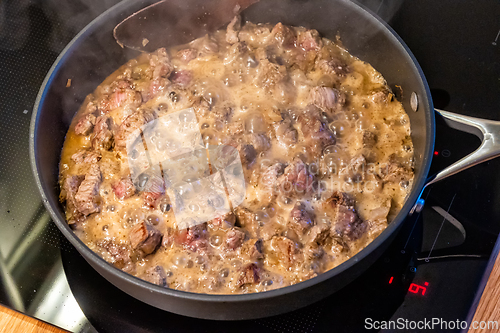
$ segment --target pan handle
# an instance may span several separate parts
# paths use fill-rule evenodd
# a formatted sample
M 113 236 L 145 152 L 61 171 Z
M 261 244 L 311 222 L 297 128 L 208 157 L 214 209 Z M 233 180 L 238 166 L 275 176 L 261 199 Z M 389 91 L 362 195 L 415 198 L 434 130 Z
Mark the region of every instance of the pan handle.
M 500 155 L 500 121 L 495 121 L 471 117 L 437 109 L 435 111 L 443 117 L 445 121 L 450 127 L 476 135 L 481 139 L 482 143 L 475 151 L 449 166 L 428 179 L 420 195 L 422 194 L 426 187 L 439 181 L 471 167 L 494 158 Z M 424 204 L 424 200 L 419 198 L 409 213 L 420 212 Z

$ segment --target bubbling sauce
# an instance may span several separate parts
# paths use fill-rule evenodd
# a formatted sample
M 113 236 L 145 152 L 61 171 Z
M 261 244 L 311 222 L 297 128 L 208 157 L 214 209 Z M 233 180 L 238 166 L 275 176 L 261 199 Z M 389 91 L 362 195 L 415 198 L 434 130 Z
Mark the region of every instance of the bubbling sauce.
M 331 269 L 355 255 L 381 233 L 401 209 L 413 183 L 413 153 L 409 117 L 380 74 L 369 64 L 349 54 L 339 42 L 321 38 L 316 30 L 278 25 L 240 23 L 236 17 L 227 28 L 195 40 L 188 44 L 141 55 L 125 64 L 109 77 L 88 97 L 75 117 L 66 137 L 60 163 L 61 202 L 65 202 L 68 223 L 87 246 L 119 269 L 164 287 L 194 292 L 223 294 L 260 292 L 299 283 Z M 142 158 L 139 151 L 126 149 L 131 139 L 141 143 L 140 129 L 158 119 L 191 108 L 194 112 L 204 145 L 232 147 L 238 151 L 246 186 L 242 203 L 204 223 L 181 229 L 173 211 L 181 206 L 169 194 L 169 183 L 164 178 L 148 176 L 147 171 L 135 178 L 129 161 Z M 162 151 L 169 143 L 161 139 L 175 129 L 162 129 L 153 135 L 154 149 Z M 186 179 L 182 186 L 196 192 L 196 180 Z M 207 198 L 203 204 L 215 206 L 220 198 Z M 183 208 L 196 212 L 199 206 L 194 204 Z M 152 154 L 151 145 L 143 154 Z M 181 167 L 176 172 L 188 172 Z

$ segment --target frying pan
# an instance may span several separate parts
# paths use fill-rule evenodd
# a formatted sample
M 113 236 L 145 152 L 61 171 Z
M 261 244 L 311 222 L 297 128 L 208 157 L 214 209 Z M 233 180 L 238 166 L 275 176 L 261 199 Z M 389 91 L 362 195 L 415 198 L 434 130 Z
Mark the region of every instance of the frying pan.
M 110 74 L 128 60 L 140 54 L 136 50 L 120 47 L 113 37 L 113 28 L 128 16 L 155 2 L 151 0 L 131 0 L 120 3 L 98 17 L 77 35 L 56 60 L 40 89 L 34 109 L 30 131 L 30 153 L 32 169 L 45 206 L 59 229 L 95 270 L 121 290 L 146 303 L 174 313 L 201 318 L 228 320 L 258 318 L 286 312 L 308 305 L 337 291 L 365 271 L 389 245 L 407 216 L 422 208 L 423 202 L 420 198 L 425 186 L 500 154 L 499 138 L 500 123 L 468 117 L 444 111 L 435 111 L 424 75 L 409 49 L 390 27 L 362 6 L 347 0 L 264 0 L 251 6 L 242 12 L 244 20 L 274 24 L 278 22 L 317 29 L 323 36 L 331 39 L 340 34 L 344 46 L 354 55 L 368 62 L 384 76 L 390 86 L 399 85 L 404 93 L 399 97 L 410 117 L 415 156 L 415 176 L 413 188 L 399 214 L 377 238 L 360 252 L 339 266 L 312 279 L 284 288 L 260 293 L 239 295 L 215 295 L 192 293 L 159 287 L 127 274 L 107 263 L 77 238 L 65 221 L 64 209 L 59 202 L 58 165 L 65 136 L 73 117 L 86 96 Z M 428 175 L 433 153 L 436 112 L 442 115 L 450 126 L 478 135 L 483 141 L 476 151 L 432 177 Z M 172 10 L 165 20 L 175 20 L 168 31 L 161 31 L 166 47 L 196 36 L 197 29 L 185 32 L 186 22 L 194 28 L 199 21 L 202 27 L 208 27 L 202 19 L 192 20 L 191 11 L 201 12 L 205 17 L 221 6 L 218 1 L 196 0 L 169 0 Z M 70 87 L 65 87 L 69 78 L 72 83 Z

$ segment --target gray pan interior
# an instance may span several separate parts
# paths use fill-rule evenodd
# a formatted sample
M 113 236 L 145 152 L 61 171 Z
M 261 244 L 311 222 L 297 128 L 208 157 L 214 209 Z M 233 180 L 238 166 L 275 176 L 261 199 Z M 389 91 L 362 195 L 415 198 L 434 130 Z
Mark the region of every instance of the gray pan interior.
M 323 36 L 333 39 L 339 34 L 344 44 L 351 53 L 372 64 L 387 80 L 390 86 L 397 84 L 403 88 L 402 102 L 410 117 L 415 153 L 415 182 L 413 190 L 398 216 L 381 235 L 362 251 L 341 265 L 313 279 L 291 286 L 272 291 L 245 295 L 212 295 L 191 293 L 163 288 L 150 284 L 116 269 L 86 247 L 73 233 L 65 221 L 63 207 L 58 201 L 58 164 L 65 135 L 72 118 L 87 94 L 91 93 L 100 82 L 129 59 L 139 55 L 136 51 L 124 49 L 117 45 L 112 36 L 113 27 L 127 16 L 155 1 L 125 1 L 108 10 L 88 25 L 65 49 L 55 62 L 41 88 L 34 108 L 30 134 L 30 153 L 33 172 L 44 203 L 61 232 L 99 273 L 123 291 L 153 306 L 176 313 L 201 318 L 231 320 L 264 317 L 293 310 L 310 304 L 337 291 L 362 273 L 387 247 L 422 190 L 431 162 L 434 140 L 434 113 L 428 87 L 421 69 L 402 40 L 385 24 L 366 10 L 351 1 L 337 0 L 302 1 L 298 0 L 263 0 L 244 11 L 243 18 L 255 22 L 276 23 L 280 21 L 286 24 L 299 25 L 317 29 Z M 199 6 L 205 1 L 193 0 L 171 0 L 185 8 Z M 419 112 L 411 111 L 409 100 L 411 92 L 416 92 L 419 97 Z M 66 88 L 67 79 L 72 79 L 71 87 Z M 167 37 L 175 32 L 164 33 Z

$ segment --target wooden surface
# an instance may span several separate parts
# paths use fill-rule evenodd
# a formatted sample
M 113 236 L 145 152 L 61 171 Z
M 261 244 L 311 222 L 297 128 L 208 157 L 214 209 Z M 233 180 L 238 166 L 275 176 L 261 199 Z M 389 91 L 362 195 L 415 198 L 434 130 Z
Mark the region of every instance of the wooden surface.
M 468 333 L 487 333 L 500 332 L 500 255 L 497 255 L 495 260 L 490 261 L 493 265 L 485 287 L 473 318 L 471 324 L 475 322 L 485 322 L 494 321 L 498 324 L 497 328 L 490 322 L 490 328 L 477 328 L 475 329 L 471 326 Z M 68 332 L 53 326 L 4 307 L 0 305 L 0 333 L 10 333 L 14 332 L 31 333 L 61 333 Z M 500 237 L 496 247 L 492 253 L 498 253 L 500 242 Z
M 19 333 L 60 333 L 67 332 L 62 330 L 48 324 L 35 319 L 24 315 L 20 313 L 4 307 L 0 305 L 0 332 L 3 333 Z
M 469 332 L 470 333 L 500 332 L 500 255 L 498 255 L 498 246 L 496 246 L 492 255 L 497 254 L 494 264 L 485 287 L 473 318 Z M 487 325 L 489 321 L 495 321 L 499 325 L 495 327 L 493 323 L 490 323 L 490 328 L 479 328 L 475 329 L 471 326 L 475 322 L 480 323 L 481 321 L 486 322 L 482 325 Z M 500 243 L 498 240 L 497 245 Z

